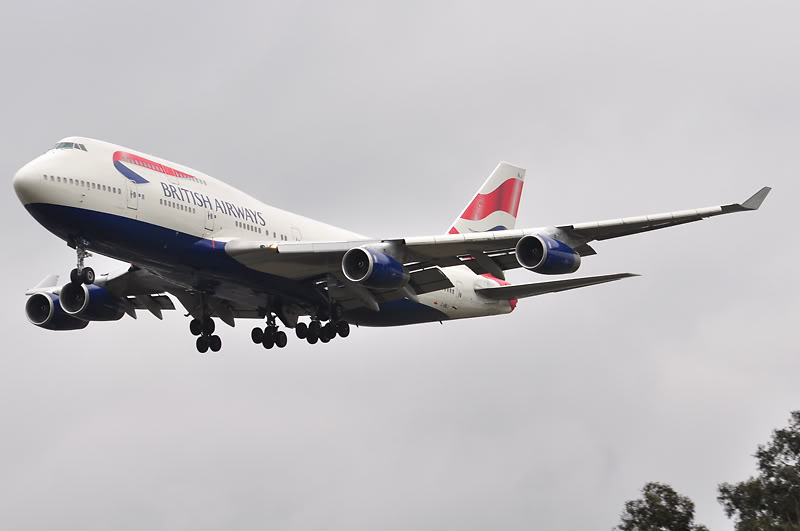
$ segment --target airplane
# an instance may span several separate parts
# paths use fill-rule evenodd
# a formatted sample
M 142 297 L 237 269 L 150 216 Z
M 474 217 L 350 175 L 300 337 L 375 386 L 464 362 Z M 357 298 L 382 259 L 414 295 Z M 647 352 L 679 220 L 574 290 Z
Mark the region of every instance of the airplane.
M 67 137 L 20 169 L 13 177 L 14 192 L 32 217 L 76 252 L 76 264 L 67 283 L 59 284 L 57 275 L 50 275 L 27 291 L 26 316 L 33 325 L 49 330 L 81 330 L 94 321 L 115 321 L 145 309 L 161 320 L 163 311 L 176 309 L 170 294 L 185 308 L 199 353 L 221 350 L 216 319 L 232 327 L 237 319 L 262 320 L 266 326 L 252 328 L 251 340 L 267 349 L 286 347 L 289 338 L 278 322 L 312 345 L 350 336 L 351 325 L 383 327 L 507 314 L 516 309 L 518 299 L 617 281 L 637 275 L 622 273 L 515 284 L 507 283 L 504 271 L 521 268 L 546 276 L 574 274 L 584 258 L 597 254 L 589 243 L 675 226 L 725 214 L 757 210 L 772 189 L 766 186 L 742 203 L 595 222 L 522 229 L 515 228 L 526 170 L 504 162 L 499 164 L 445 233 L 416 237 L 371 238 L 265 204 L 226 183 L 191 168 L 107 142 L 81 137 Z M 94 252 L 131 264 L 118 271 L 98 276 L 85 262 Z

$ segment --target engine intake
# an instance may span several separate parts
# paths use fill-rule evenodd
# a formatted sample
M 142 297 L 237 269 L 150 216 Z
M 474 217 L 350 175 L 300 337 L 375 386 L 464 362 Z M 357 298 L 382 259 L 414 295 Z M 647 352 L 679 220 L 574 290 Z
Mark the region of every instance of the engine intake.
M 122 301 L 118 298 L 101 286 L 69 283 L 62 287 L 60 295 L 61 305 L 64 311 L 69 315 L 85 321 L 109 321 L 118 320 L 125 314 Z
M 352 248 L 346 252 L 342 260 L 342 270 L 346 278 L 351 281 L 369 287 L 387 289 L 401 288 L 409 282 L 409 275 L 402 264 L 392 257 L 384 253 L 366 247 Z
M 564 243 L 549 237 L 537 235 L 528 235 L 521 238 L 516 245 L 516 257 L 520 265 L 525 268 L 541 274 L 566 274 L 575 272 L 580 266 L 581 256 L 575 251 Z
M 81 320 L 71 316 L 64 312 L 61 306 L 57 295 L 46 293 L 35 293 L 28 298 L 25 307 L 25 312 L 28 319 L 31 323 L 42 328 L 59 331 L 82 329 L 88 325 L 88 321 Z

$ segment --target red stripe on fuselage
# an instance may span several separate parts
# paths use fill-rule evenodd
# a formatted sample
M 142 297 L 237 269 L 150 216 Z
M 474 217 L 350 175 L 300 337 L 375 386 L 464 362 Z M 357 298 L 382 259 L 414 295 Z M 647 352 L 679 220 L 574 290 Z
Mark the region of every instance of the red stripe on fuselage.
M 461 219 L 474 221 L 481 220 L 493 213 L 497 211 L 503 211 L 515 217 L 518 211 L 522 190 L 524 182 L 515 178 L 511 178 L 500 185 L 493 191 L 487 194 L 478 194 L 472 201 L 462 214 Z
M 113 161 L 118 161 L 153 170 L 163 174 L 180 178 L 193 179 L 197 179 L 196 177 L 181 171 L 159 163 L 150 160 L 140 156 L 125 152 L 118 151 L 113 154 Z

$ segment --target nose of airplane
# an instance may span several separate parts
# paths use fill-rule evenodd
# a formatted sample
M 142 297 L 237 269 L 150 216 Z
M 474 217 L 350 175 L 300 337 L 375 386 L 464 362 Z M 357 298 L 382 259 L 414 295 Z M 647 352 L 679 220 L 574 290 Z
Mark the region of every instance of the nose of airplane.
M 42 185 L 44 176 L 41 172 L 37 171 L 37 159 L 25 165 L 17 171 L 12 180 L 13 187 L 20 201 L 25 204 L 36 202 L 38 193 Z

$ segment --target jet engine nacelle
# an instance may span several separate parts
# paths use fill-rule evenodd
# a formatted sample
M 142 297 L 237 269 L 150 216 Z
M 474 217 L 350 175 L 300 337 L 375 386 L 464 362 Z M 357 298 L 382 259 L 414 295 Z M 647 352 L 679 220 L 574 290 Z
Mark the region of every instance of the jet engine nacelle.
M 581 256 L 574 250 L 562 242 L 546 236 L 534 235 L 526 235 L 519 240 L 516 246 L 516 257 L 520 265 L 525 268 L 541 274 L 566 274 L 575 272 L 579 268 L 581 261 Z
M 401 288 L 409 282 L 409 275 L 402 264 L 392 257 L 384 253 L 365 247 L 357 247 L 346 252 L 342 260 L 342 270 L 346 278 L 351 281 L 371 288 L 388 289 Z
M 101 286 L 70 283 L 62 287 L 60 294 L 61 307 L 70 316 L 86 321 L 108 321 L 119 320 L 125 313 L 122 301 Z
M 31 295 L 28 299 L 25 306 L 25 312 L 28 319 L 31 323 L 42 328 L 59 331 L 83 329 L 88 325 L 88 321 L 78 319 L 67 314 L 61 307 L 58 296 L 53 294 L 41 292 Z

